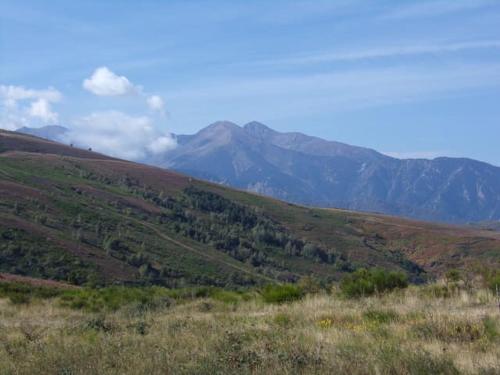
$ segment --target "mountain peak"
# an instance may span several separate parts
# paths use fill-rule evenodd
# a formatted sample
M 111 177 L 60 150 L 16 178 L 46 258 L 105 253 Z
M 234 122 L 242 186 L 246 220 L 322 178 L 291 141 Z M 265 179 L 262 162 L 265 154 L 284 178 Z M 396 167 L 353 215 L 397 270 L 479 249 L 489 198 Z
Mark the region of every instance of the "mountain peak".
M 64 127 L 59 125 L 45 125 L 47 126 L 37 127 L 39 128 L 33 127 L 22 127 L 16 130 L 20 132 L 24 131 L 27 131 L 35 129 L 42 130 L 52 130 L 67 131 L 67 128 Z
M 55 140 L 59 141 L 61 136 L 62 136 L 69 130 L 63 126 L 57 125 L 47 125 L 39 128 L 23 127 L 16 130 L 16 132 L 35 136 L 51 140 Z
M 200 142 L 203 144 L 207 145 L 207 140 L 212 141 L 219 145 L 221 144 L 225 144 L 229 142 L 243 132 L 243 129 L 236 124 L 232 122 L 228 121 L 217 121 L 202 129 L 195 135 L 193 139 L 196 143 Z
M 241 130 L 241 129 L 238 125 L 234 123 L 229 121 L 224 120 L 222 121 L 218 121 L 211 124 L 203 130 L 237 130 L 237 129 Z
M 256 121 L 252 121 L 252 122 L 247 123 L 243 128 L 245 131 L 253 136 L 259 137 L 261 138 L 267 136 L 276 134 L 276 131 L 261 123 Z
M 244 129 L 251 130 L 257 129 L 260 130 L 269 130 L 273 131 L 273 130 L 264 124 L 261 123 L 257 121 L 251 121 L 243 126 Z

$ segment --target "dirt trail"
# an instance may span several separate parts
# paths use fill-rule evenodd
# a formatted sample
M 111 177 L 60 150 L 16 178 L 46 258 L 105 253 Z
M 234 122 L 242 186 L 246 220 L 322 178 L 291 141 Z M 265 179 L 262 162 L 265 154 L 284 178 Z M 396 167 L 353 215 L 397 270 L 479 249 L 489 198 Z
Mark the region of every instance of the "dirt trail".
M 153 225 L 127 216 L 120 215 L 125 219 L 132 221 L 149 229 L 153 231 L 160 237 L 181 247 L 187 250 L 203 257 L 210 260 L 221 263 L 229 267 L 249 275 L 253 277 L 258 277 L 272 283 L 276 282 L 271 278 L 257 273 L 253 273 L 243 268 L 219 258 L 217 258 L 211 255 L 198 250 L 175 239 L 165 234 L 159 230 Z

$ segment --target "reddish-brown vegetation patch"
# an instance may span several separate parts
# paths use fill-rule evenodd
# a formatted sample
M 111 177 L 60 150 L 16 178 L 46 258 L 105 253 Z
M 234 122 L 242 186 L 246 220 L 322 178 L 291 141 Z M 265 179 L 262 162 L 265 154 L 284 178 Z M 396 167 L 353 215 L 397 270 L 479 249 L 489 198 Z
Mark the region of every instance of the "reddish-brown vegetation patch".
M 167 193 L 178 193 L 178 191 L 190 185 L 191 178 L 165 169 L 129 162 L 118 160 L 80 160 L 83 166 L 97 174 L 110 177 L 117 180 L 124 177 L 128 177 L 138 182 L 143 186 Z
M 72 188 L 76 191 L 86 194 L 96 198 L 115 202 L 121 205 L 127 206 L 133 208 L 139 209 L 139 210 L 153 214 L 161 214 L 161 209 L 150 203 L 138 198 L 121 196 L 102 190 L 97 189 L 91 186 L 85 185 L 79 185 Z
M 45 195 L 37 189 L 13 182 L 4 180 L 0 180 L 0 196 L 4 198 L 23 200 L 31 198 L 35 198 L 44 202 L 46 199 Z
M 80 287 L 62 282 L 51 280 L 42 279 L 10 274 L 6 273 L 0 273 L 0 283 L 11 283 L 13 282 L 18 283 L 22 283 L 27 284 L 38 287 L 42 286 L 43 287 L 50 287 L 70 289 L 76 289 Z
M 8 216 L 6 217 L 0 217 L 0 225 L 9 228 L 21 229 L 37 236 L 42 240 L 53 244 L 55 247 L 63 249 L 85 261 L 93 263 L 100 268 L 102 274 L 106 279 L 113 280 L 128 280 L 135 279 L 136 273 L 135 268 L 106 255 L 102 249 L 92 247 L 88 245 L 74 241 L 66 240 L 59 237 L 57 231 L 44 226 L 29 222 L 20 218 Z

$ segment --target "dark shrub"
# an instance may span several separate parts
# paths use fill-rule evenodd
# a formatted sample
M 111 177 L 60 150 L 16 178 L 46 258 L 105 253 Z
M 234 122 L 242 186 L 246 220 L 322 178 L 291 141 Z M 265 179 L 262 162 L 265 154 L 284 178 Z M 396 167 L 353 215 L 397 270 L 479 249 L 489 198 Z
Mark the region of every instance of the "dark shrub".
M 0 283 L 0 298 L 4 297 L 9 299 L 11 303 L 16 304 L 22 304 L 29 303 L 32 298 L 46 299 L 55 297 L 64 291 L 58 288 L 38 286 L 32 286 L 32 285 L 14 282 L 15 283 Z
M 302 290 L 298 286 L 290 284 L 285 284 L 283 285 L 268 285 L 262 290 L 261 294 L 265 302 L 270 303 L 281 303 L 293 301 L 301 299 L 303 295 Z
M 315 279 L 311 277 L 307 276 L 301 278 L 297 284 L 304 293 L 309 294 L 314 294 L 319 293 L 322 288 L 322 285 Z
M 138 310 L 152 310 L 167 307 L 173 302 L 168 296 L 169 290 L 159 287 L 145 287 L 141 288 L 133 287 L 113 286 L 111 287 L 96 289 L 82 289 L 65 291 L 61 296 L 61 305 L 75 309 L 81 309 L 98 312 L 103 311 L 115 311 L 125 306 L 132 306 Z
M 107 333 L 112 331 L 114 327 L 113 326 L 109 321 L 107 321 L 104 315 L 98 315 L 90 318 L 83 324 L 84 328 Z
M 500 293 L 500 274 L 496 274 L 498 275 L 492 276 L 489 279 L 488 285 L 491 290 L 495 293 L 497 292 L 497 289 Z
M 380 269 L 360 269 L 345 277 L 341 282 L 340 287 L 344 295 L 351 298 L 366 296 L 372 295 L 376 293 L 381 293 L 399 288 L 406 288 L 408 285 L 408 281 L 407 277 L 404 273 L 384 270 Z
M 462 278 L 462 276 L 459 270 L 455 269 L 451 269 L 447 271 L 445 275 L 446 281 L 449 283 L 455 283 L 459 282 Z
M 9 297 L 10 302 L 13 304 L 26 304 L 30 302 L 31 300 L 29 295 L 23 294 L 11 294 Z

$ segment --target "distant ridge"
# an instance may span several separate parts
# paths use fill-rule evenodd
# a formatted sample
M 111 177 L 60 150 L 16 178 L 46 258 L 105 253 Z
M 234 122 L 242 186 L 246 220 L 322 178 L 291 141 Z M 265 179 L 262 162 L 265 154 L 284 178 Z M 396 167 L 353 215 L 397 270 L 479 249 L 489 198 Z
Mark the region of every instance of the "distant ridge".
M 336 207 L 357 210 L 378 212 L 427 220 L 461 223 L 500 219 L 500 168 L 470 159 L 441 157 L 433 160 L 417 159 L 402 160 L 390 157 L 373 150 L 309 136 L 301 133 L 280 133 L 259 122 L 251 122 L 242 127 L 230 122 L 224 121 L 214 123 L 195 134 L 178 136 L 179 146 L 154 163 L 202 178 L 297 203 L 326 207 Z
M 50 140 L 61 140 L 61 136 L 65 134 L 69 130 L 63 126 L 55 125 L 50 125 L 38 128 L 24 127 L 15 130 L 20 133 L 32 135 L 42 138 Z
M 397 159 L 370 149 L 322 139 L 295 132 L 283 133 L 276 131 L 261 123 L 254 121 L 241 127 L 229 121 L 218 121 L 192 135 L 175 135 L 179 146 L 170 152 L 142 162 L 171 169 L 200 178 L 269 196 L 295 203 L 324 207 L 334 207 L 362 211 L 369 211 L 432 221 L 440 221 L 461 224 L 465 223 L 500 220 L 500 168 L 481 162 L 465 158 L 407 159 Z M 58 141 L 67 129 L 60 126 L 49 126 L 41 128 L 20 128 L 20 132 Z

